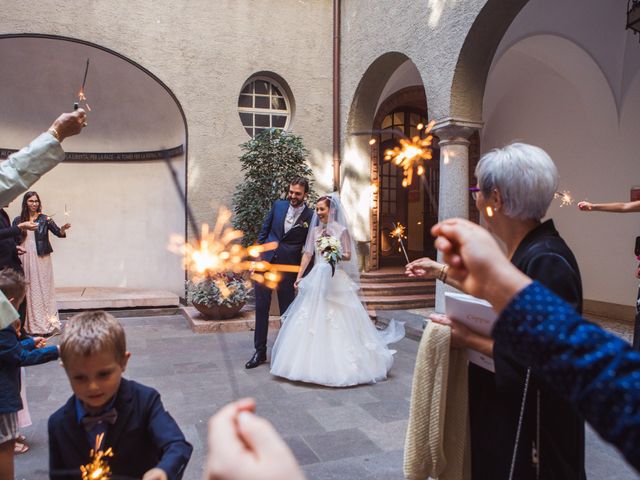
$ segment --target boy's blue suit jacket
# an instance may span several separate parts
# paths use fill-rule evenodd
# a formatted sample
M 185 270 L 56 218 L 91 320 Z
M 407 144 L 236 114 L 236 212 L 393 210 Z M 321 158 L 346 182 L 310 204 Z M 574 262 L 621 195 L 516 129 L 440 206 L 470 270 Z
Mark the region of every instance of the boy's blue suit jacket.
M 164 408 L 158 392 L 154 389 L 123 378 L 120 385 L 114 407 L 117 412 L 117 421 L 108 427 L 102 449 L 113 448 L 114 456 L 108 460 L 115 478 L 124 477 L 141 478 L 145 472 L 154 467 L 162 468 L 170 479 L 180 479 L 192 453 L 192 447 L 186 440 L 176 422 Z M 48 422 L 50 478 L 58 480 L 81 479 L 80 466 L 90 463 L 89 453 L 94 442 L 90 445 L 86 431 L 76 418 L 75 394 L 66 403 L 50 417 Z

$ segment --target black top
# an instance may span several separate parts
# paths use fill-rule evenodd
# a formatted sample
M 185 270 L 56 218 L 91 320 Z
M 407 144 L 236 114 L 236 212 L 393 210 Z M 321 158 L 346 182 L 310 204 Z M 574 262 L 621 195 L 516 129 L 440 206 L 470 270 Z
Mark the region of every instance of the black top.
M 21 239 L 21 231 L 16 225 L 12 227 L 8 216 L 4 209 L 0 209 L 0 268 L 10 268 L 19 272 L 23 273 L 22 263 L 18 255 L 16 247 L 19 243 Z
M 526 370 L 509 360 L 498 344 L 494 345 L 495 374 L 471 364 L 469 368 L 469 390 L 472 462 L 472 480 L 493 479 L 497 480 L 508 479 L 513 454 L 526 374 Z M 532 460 L 532 449 L 537 437 L 537 396 L 540 391 L 540 445 L 539 450 L 540 480 L 586 480 L 584 468 L 584 421 L 569 404 L 561 399 L 549 388 L 531 376 L 513 478 L 519 480 L 536 479 L 536 467 Z M 538 281 L 572 305 L 580 314 L 582 309 L 582 290 L 580 274 L 574 255 L 556 230 L 552 220 L 548 220 L 527 234 L 516 250 L 511 260 L 515 266 L 534 280 Z

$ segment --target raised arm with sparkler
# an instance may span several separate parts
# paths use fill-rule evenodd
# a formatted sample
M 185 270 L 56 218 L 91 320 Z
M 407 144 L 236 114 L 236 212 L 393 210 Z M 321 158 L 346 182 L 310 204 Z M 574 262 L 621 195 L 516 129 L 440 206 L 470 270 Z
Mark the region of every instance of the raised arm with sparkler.
M 64 160 L 64 152 L 59 143 L 65 138 L 80 133 L 86 120 L 86 113 L 80 109 L 74 112 L 62 114 L 54 121 L 47 133 L 43 133 L 30 143 L 30 145 L 11 155 L 6 161 L 0 162 L 0 206 L 7 205 L 19 195 L 24 192 L 43 175 Z
M 578 208 L 582 211 L 597 211 L 617 213 L 625 213 L 640 212 L 640 199 L 635 201 L 625 202 L 599 203 L 592 203 L 585 201 L 578 202 Z

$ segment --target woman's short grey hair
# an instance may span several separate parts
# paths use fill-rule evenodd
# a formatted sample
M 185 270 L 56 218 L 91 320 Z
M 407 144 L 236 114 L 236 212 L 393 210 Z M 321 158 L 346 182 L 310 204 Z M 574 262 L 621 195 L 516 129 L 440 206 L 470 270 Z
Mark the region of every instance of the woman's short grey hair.
M 532 145 L 521 143 L 513 143 L 502 148 L 495 149 L 483 155 L 476 167 L 475 173 L 480 190 L 485 198 L 489 198 L 494 189 L 499 190 L 503 204 L 503 213 L 512 218 L 522 220 L 539 220 L 544 217 L 558 187 L 558 171 L 550 156 L 542 149 Z

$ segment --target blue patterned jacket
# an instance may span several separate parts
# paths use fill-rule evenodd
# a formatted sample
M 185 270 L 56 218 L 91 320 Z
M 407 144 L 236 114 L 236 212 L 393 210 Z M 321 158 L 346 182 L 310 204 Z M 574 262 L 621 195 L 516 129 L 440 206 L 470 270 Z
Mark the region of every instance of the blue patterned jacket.
M 578 315 L 573 308 L 540 284 L 534 282 L 515 296 L 501 314 L 493 330 L 493 338 L 513 359 L 523 365 L 530 365 L 535 375 L 542 379 L 573 405 L 605 440 L 616 446 L 635 469 L 640 471 L 640 352 L 635 352 L 628 343 Z

